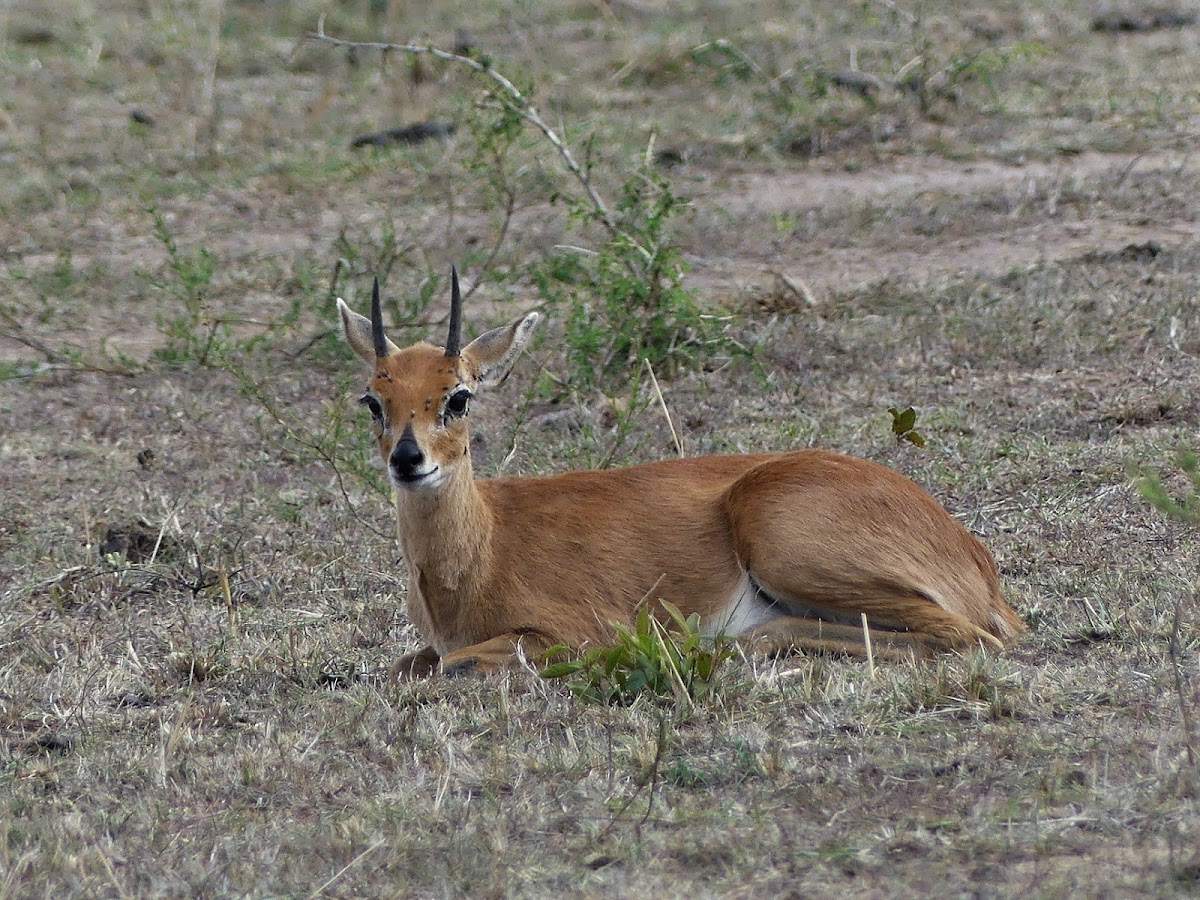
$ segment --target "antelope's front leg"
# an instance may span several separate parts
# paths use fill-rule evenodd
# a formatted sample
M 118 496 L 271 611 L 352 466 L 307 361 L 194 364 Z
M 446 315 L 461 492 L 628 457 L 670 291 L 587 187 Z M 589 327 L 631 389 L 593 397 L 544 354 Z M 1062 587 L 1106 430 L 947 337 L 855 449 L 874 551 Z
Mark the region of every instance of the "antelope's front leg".
M 452 677 L 469 674 L 483 674 L 516 666 L 521 656 L 532 659 L 542 654 L 555 643 L 550 637 L 532 629 L 520 629 L 449 653 L 441 658 L 441 670 L 444 675 Z
M 440 656 L 432 646 L 426 646 L 417 651 L 405 655 L 392 664 L 389 670 L 389 681 L 403 682 L 427 678 L 434 674 L 438 668 Z

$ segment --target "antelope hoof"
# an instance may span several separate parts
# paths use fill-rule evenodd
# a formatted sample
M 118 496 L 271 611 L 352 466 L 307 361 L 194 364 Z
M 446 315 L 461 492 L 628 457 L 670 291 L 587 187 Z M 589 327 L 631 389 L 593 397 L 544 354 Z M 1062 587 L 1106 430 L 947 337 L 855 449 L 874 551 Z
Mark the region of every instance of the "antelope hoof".
M 389 670 L 389 681 L 401 683 L 428 678 L 436 672 L 439 660 L 436 655 L 424 650 L 413 653 L 407 654 L 392 664 Z
M 480 672 L 479 661 L 478 657 L 467 657 L 442 668 L 442 674 L 447 677 L 460 677 Z

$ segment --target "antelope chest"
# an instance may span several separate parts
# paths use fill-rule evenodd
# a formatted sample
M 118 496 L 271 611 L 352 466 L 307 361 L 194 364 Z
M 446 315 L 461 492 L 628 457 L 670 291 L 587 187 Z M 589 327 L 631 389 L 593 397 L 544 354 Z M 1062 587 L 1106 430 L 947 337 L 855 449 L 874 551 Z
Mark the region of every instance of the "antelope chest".
M 407 593 L 406 610 L 409 618 L 423 639 L 434 647 L 440 655 L 450 651 L 445 637 L 437 627 L 426 595 L 422 588 L 423 576 L 420 569 L 410 563 L 408 567 L 409 580 Z
M 771 621 L 788 614 L 758 589 L 747 575 L 743 575 L 732 593 L 723 606 L 703 623 L 704 632 L 711 636 L 722 634 L 728 637 L 735 637 L 746 633 Z

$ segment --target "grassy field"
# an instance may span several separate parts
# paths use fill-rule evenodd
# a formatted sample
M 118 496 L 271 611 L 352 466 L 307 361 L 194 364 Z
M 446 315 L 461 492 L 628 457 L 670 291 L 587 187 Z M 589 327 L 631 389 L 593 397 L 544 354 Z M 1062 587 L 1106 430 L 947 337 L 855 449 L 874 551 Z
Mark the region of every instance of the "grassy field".
M 1190 7 L 1100 17 L 1094 3 L 680 2 L 645 0 L 388 4 L 14 0 L 0 14 L 0 896 L 1194 896 L 1200 889 L 1200 533 L 1152 509 L 1134 484 L 1149 469 L 1182 497 L 1178 450 L 1200 446 L 1199 58 Z M 549 323 L 507 384 L 473 407 L 475 467 L 487 474 L 535 474 L 672 456 L 672 433 L 640 374 L 650 353 L 687 454 L 822 446 L 883 461 L 922 483 L 991 547 L 1029 634 L 1007 654 L 878 667 L 825 657 L 730 661 L 711 696 L 686 709 L 642 699 L 626 707 L 589 704 L 531 672 L 395 686 L 382 680 L 390 661 L 415 646 L 387 494 L 358 398 L 361 368 L 337 336 L 331 286 L 362 310 L 373 273 L 382 275 L 393 338 L 441 337 L 450 264 L 465 272 L 472 332 L 541 307 Z M 322 17 L 329 36 L 458 47 L 514 81 L 573 155 L 628 242 L 620 243 L 546 134 L 503 107 L 492 81 L 461 63 L 303 41 Z M 663 252 L 649 301 L 625 317 L 630 259 L 647 246 Z M 353 148 L 355 137 L 422 122 L 455 126 L 430 140 Z M 887 408 L 911 405 L 927 448 L 895 441 Z

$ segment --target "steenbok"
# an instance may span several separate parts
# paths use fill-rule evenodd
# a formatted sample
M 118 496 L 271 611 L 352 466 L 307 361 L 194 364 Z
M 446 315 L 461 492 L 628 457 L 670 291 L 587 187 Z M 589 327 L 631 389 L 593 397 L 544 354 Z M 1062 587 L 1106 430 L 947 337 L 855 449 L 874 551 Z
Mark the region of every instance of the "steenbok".
M 408 573 L 408 613 L 427 645 L 395 662 L 392 675 L 403 679 L 499 668 L 563 642 L 576 648 L 611 641 L 613 623 L 632 624 L 642 603 L 671 602 L 685 614 L 698 613 L 706 632 L 735 637 L 751 651 L 776 654 L 794 649 L 865 655 L 866 617 L 876 655 L 888 658 L 923 656 L 942 650 L 1001 647 L 1024 628 L 1001 594 L 996 564 L 988 551 L 934 499 L 906 477 L 872 462 L 820 450 L 676 459 L 618 470 L 572 472 L 548 477 L 475 480 L 469 451 L 468 412 L 476 393 L 502 383 L 539 320 L 535 312 L 461 346 L 461 298 L 455 272 L 448 340 L 444 349 L 423 341 L 401 350 L 384 335 L 377 282 L 369 321 L 337 300 L 345 338 L 372 370 L 362 402 L 370 411 L 380 451 L 394 488 L 399 540 Z

